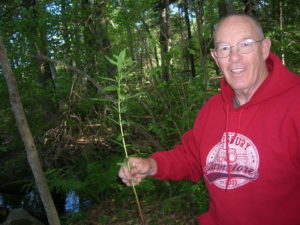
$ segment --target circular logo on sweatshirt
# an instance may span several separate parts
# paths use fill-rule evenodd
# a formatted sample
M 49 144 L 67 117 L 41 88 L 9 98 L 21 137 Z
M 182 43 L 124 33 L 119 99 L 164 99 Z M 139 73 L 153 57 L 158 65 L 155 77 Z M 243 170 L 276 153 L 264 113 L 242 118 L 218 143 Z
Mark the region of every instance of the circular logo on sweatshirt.
M 209 183 L 212 183 L 218 187 L 224 189 L 234 189 L 244 185 L 258 178 L 259 157 L 257 149 L 253 142 L 245 136 L 238 133 L 225 132 L 222 137 L 221 141 L 212 148 L 208 154 L 206 161 L 206 165 L 204 168 L 204 175 L 206 179 Z

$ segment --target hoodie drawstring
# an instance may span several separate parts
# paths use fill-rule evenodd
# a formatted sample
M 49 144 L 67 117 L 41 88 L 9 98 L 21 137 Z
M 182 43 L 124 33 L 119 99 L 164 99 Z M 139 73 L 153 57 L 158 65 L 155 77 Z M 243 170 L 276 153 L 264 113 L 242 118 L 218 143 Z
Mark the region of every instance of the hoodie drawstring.
M 230 155 L 229 148 L 229 105 L 227 105 L 226 109 L 226 113 L 225 138 L 225 142 L 226 160 L 227 168 L 228 178 L 226 184 L 226 191 L 228 188 L 229 184 L 232 177 L 231 176 L 230 159 L 229 160 Z M 232 139 L 233 140 L 235 140 L 236 137 L 239 132 L 241 122 L 241 118 L 244 110 L 244 107 L 242 107 L 239 112 L 238 120 L 238 124 L 237 129 Z
M 227 105 L 226 110 L 226 114 L 225 137 L 225 143 L 226 159 L 227 168 L 228 178 L 226 184 L 226 191 L 228 188 L 228 186 L 231 179 L 230 167 L 229 160 L 229 105 Z

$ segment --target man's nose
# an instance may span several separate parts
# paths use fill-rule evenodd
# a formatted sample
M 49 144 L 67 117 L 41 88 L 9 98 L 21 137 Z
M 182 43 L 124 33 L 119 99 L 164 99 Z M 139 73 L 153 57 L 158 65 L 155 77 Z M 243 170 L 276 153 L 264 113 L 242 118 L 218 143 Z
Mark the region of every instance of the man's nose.
M 240 59 L 241 55 L 239 52 L 238 47 L 236 46 L 232 46 L 231 49 L 229 57 L 230 62 L 231 61 L 238 61 Z

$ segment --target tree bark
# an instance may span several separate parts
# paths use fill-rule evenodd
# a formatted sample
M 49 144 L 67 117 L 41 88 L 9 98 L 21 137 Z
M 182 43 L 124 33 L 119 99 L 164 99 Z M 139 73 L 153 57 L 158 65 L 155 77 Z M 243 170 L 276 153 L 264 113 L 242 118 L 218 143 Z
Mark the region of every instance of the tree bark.
M 197 30 L 198 37 L 200 44 L 199 53 L 200 61 L 200 65 L 201 71 L 204 77 L 204 94 L 203 103 L 205 103 L 206 102 L 208 98 L 208 93 L 207 95 L 208 89 L 208 77 L 207 58 L 207 54 L 206 50 L 209 43 L 206 43 L 206 41 L 203 36 L 203 32 L 202 32 L 204 21 L 204 10 L 205 0 L 196 0 L 196 8 L 197 14 L 196 12 Z
M 183 5 L 185 21 L 188 35 L 188 43 L 189 49 L 195 49 L 193 48 L 192 37 L 191 28 L 190 23 L 188 11 L 188 1 L 186 0 L 184 0 L 184 4 Z M 194 55 L 189 50 L 189 58 L 191 70 L 192 77 L 195 77 L 196 75 L 195 66 L 195 62 Z
M 6 50 L 4 46 L 1 37 L 0 40 L 0 62 L 2 66 L 3 73 L 8 87 L 9 97 L 12 108 L 21 137 L 24 143 L 27 155 L 27 159 L 32 171 L 38 191 L 42 200 L 47 216 L 50 225 L 60 225 L 60 221 L 48 186 L 46 178 L 43 172 L 36 147 L 30 130 L 28 124 L 27 120 L 17 87 L 17 83 L 8 60 Z
M 161 56 L 161 60 L 162 74 L 162 78 L 167 82 L 168 82 L 170 77 L 169 72 L 169 65 L 168 54 L 169 30 L 168 28 L 169 24 L 169 0 L 163 0 L 163 6 L 161 10 L 160 27 L 160 36 Z

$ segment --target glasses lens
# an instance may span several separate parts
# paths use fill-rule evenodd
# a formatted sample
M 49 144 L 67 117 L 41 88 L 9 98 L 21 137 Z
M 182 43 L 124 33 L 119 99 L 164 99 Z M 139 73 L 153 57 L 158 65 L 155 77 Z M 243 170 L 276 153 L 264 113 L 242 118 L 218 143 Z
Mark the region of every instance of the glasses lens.
M 215 51 L 217 57 L 222 58 L 229 56 L 231 47 L 229 45 L 225 45 L 223 44 L 221 45 L 217 45 Z
M 249 53 L 254 50 L 254 48 L 256 41 L 255 41 L 251 39 L 245 39 L 247 40 L 240 41 L 237 45 L 240 53 L 245 54 Z

